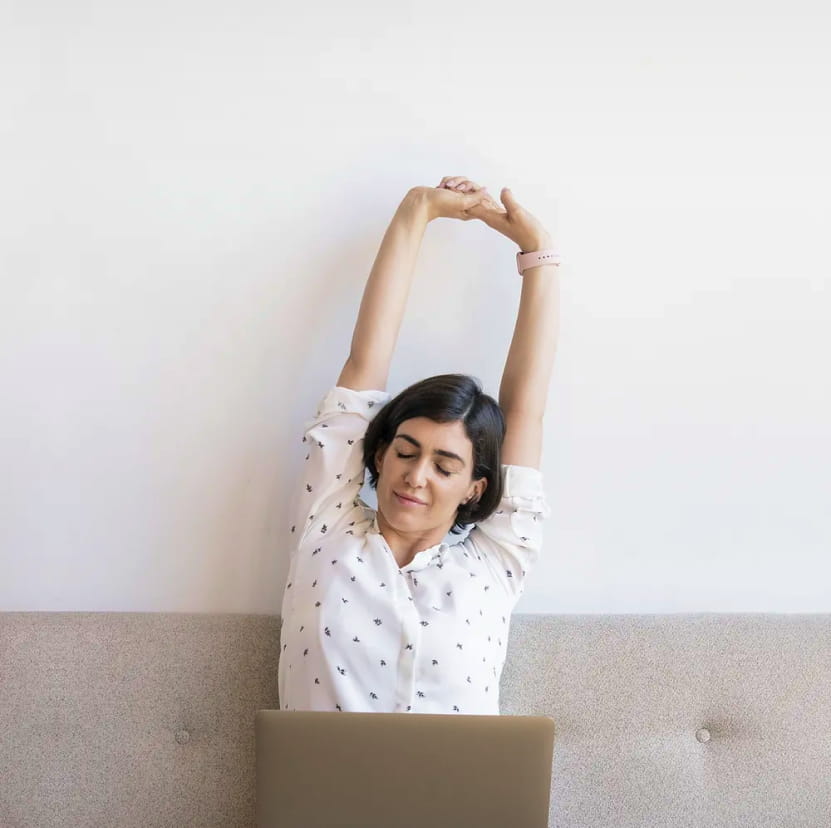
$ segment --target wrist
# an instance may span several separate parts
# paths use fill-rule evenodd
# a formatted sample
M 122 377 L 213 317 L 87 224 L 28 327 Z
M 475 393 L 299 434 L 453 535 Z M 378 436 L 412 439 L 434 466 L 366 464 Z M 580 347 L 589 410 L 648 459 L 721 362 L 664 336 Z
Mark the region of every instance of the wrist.
M 548 235 L 540 236 L 530 241 L 527 246 L 520 247 L 520 253 L 527 253 L 556 248 L 552 237 Z
M 422 188 L 413 187 L 405 196 L 398 208 L 398 212 L 410 219 L 414 221 L 422 222 L 426 224 L 434 218 L 430 211 L 430 206 Z

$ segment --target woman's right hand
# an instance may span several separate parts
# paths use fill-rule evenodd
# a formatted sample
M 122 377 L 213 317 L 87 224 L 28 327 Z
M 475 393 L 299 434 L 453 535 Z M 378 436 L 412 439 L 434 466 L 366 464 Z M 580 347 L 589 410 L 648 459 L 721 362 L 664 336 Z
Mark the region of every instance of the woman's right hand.
M 489 195 L 480 202 L 467 209 L 467 213 L 474 218 L 478 218 L 517 244 L 522 252 L 530 252 L 552 247 L 553 243 L 552 236 L 535 216 L 520 205 L 508 188 L 503 188 L 499 194 L 504 208 Z M 445 177 L 438 186 L 464 193 L 474 193 L 482 189 L 479 185 L 463 177 Z

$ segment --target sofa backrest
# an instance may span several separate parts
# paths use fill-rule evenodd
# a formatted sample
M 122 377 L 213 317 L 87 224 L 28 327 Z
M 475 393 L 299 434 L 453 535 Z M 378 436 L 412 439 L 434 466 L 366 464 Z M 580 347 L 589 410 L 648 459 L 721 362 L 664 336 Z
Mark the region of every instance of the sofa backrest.
M 801 615 L 703 613 L 671 615 L 513 615 L 500 696 L 502 715 L 550 715 L 556 722 L 549 825 L 560 828 L 705 826 L 715 828 L 831 826 L 831 614 Z M 0 612 L 0 828 L 68 828 L 72 826 L 252 828 L 255 820 L 254 716 L 257 709 L 280 707 L 276 687 L 281 622 L 277 615 L 209 614 Z

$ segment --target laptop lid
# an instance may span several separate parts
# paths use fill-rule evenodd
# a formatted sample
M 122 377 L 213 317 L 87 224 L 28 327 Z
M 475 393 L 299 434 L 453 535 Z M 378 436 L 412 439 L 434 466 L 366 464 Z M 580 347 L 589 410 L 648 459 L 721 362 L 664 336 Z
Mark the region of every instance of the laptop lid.
M 531 716 L 300 711 L 258 709 L 255 719 L 257 828 L 467 828 L 548 828 L 554 725 L 549 717 Z

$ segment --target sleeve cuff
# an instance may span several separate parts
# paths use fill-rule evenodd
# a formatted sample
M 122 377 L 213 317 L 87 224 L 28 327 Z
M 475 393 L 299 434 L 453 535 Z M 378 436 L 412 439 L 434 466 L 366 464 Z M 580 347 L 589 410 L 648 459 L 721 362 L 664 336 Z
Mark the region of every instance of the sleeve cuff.
M 390 400 L 392 396 L 389 392 L 380 390 L 356 390 L 338 386 L 334 386 L 325 393 L 319 402 L 316 417 L 320 417 L 334 413 L 356 413 L 368 420 L 373 419 L 383 405 Z
M 503 488 L 503 497 L 508 498 L 517 506 L 521 505 L 527 510 L 540 513 L 547 519 L 551 512 L 543 487 L 543 480 L 541 471 L 532 467 L 506 464 L 502 464 Z

